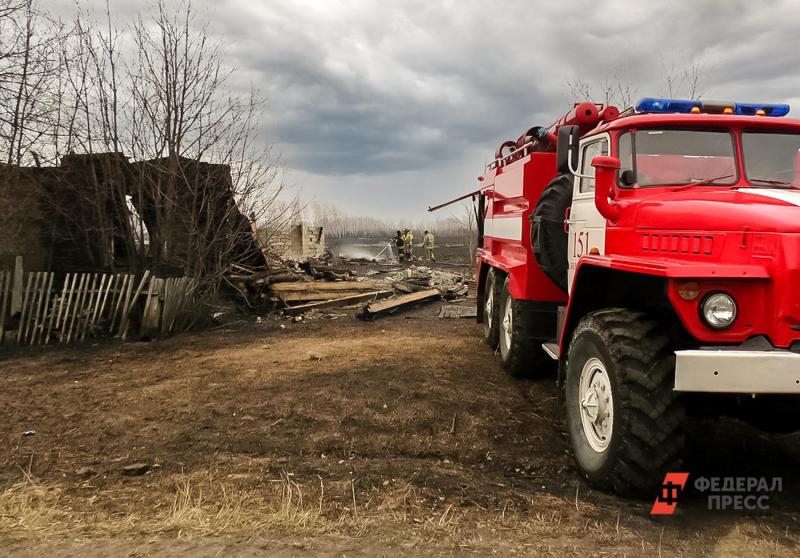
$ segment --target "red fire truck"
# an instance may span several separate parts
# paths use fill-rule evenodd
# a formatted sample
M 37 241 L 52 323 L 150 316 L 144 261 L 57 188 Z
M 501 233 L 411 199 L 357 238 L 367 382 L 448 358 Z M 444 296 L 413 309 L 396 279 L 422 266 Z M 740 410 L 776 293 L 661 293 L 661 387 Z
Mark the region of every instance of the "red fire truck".
M 532 127 L 520 137 L 503 143 L 479 180 L 480 188 L 468 195 L 476 205 L 479 235 L 477 255 L 478 312 L 488 346 L 498 350 L 504 369 L 513 376 L 555 374 L 563 389 L 568 429 L 578 469 L 591 484 L 623 494 L 643 494 L 658 484 L 666 471 L 679 468 L 685 447 L 684 418 L 695 413 L 732 413 L 768 430 L 787 431 L 800 429 L 800 159 L 800 121 L 785 118 L 789 105 L 737 103 L 645 98 L 622 114 L 614 107 L 581 102 L 553 125 Z

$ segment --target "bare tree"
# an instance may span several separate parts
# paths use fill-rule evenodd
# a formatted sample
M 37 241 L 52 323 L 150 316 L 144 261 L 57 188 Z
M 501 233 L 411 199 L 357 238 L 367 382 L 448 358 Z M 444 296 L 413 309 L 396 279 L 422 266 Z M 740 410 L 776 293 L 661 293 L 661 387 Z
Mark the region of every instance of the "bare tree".
M 23 229 L 39 211 L 39 198 L 20 165 L 33 164 L 39 167 L 46 152 L 42 147 L 48 142 L 49 124 L 53 106 L 51 97 L 50 82 L 53 75 L 58 73 L 57 43 L 60 37 L 59 25 L 40 14 L 32 0 L 0 0 L 0 212 L 2 224 L 0 235 L 8 245 L 6 250 L 27 250 Z
M 89 259 L 97 266 L 113 267 L 122 250 L 143 265 L 156 261 L 200 280 L 212 290 L 231 261 L 258 252 L 247 215 L 257 222 L 287 223 L 298 204 L 285 202 L 280 158 L 258 138 L 262 102 L 254 91 L 238 91 L 230 81 L 235 69 L 225 62 L 221 45 L 212 38 L 187 1 L 172 5 L 162 0 L 130 26 L 116 27 L 108 2 L 102 15 L 79 10 L 67 25 L 42 15 L 32 0 L 0 0 L 0 158 L 15 169 L 34 160 L 59 161 L 64 170 L 54 191 L 62 199 L 76 198 L 76 204 L 53 203 L 53 210 L 74 236 L 71 243 L 97 247 Z
M 597 82 L 581 77 L 574 77 L 566 82 L 571 102 L 595 101 L 618 106 L 622 110 L 631 107 L 638 92 L 638 88 L 632 85 L 632 81 L 619 70 L 615 70 L 601 82 Z M 668 98 L 681 97 L 692 99 L 700 99 L 704 93 L 704 81 L 708 68 L 701 60 L 688 56 L 680 56 L 676 55 L 668 61 L 663 58 L 661 62 L 660 79 L 663 88 L 659 94 Z
M 150 237 L 160 240 L 151 246 L 151 257 L 181 264 L 185 273 L 212 283 L 225 269 L 226 264 L 243 245 L 241 215 L 247 215 L 256 222 L 284 222 L 291 206 L 280 203 L 284 191 L 279 157 L 257 141 L 262 103 L 254 91 L 237 92 L 228 84 L 234 69 L 225 64 L 220 46 L 211 39 L 205 26 L 195 16 L 190 3 L 183 2 L 173 9 L 159 1 L 151 20 L 140 17 L 133 27 L 134 57 L 126 66 L 130 91 L 125 138 L 126 151 L 136 159 L 147 162 L 140 173 L 134 200 L 148 225 Z M 217 166 L 213 169 L 196 162 L 211 161 Z M 183 239 L 180 246 L 174 245 L 177 238 Z
M 460 239 L 464 242 L 464 256 L 467 261 L 471 261 L 475 254 L 477 247 L 478 234 L 477 225 L 477 207 L 474 201 L 467 200 L 461 204 L 460 213 L 451 215 L 450 219 L 451 223 L 456 225 L 458 230 Z
M 602 83 L 596 84 L 582 77 L 576 77 L 567 81 L 570 99 L 574 102 L 601 102 L 606 105 L 614 105 L 622 109 L 632 106 L 634 97 L 637 91 L 632 85 L 620 76 L 620 72 L 615 72 L 610 76 L 605 78 Z
M 60 29 L 38 11 L 32 1 L 0 0 L 0 153 L 5 163 L 19 165 L 25 162 L 39 162 L 39 155 L 34 149 L 48 132 L 48 124 L 52 110 L 49 81 L 58 71 L 57 45 L 60 39 Z
M 663 92 L 666 97 L 670 98 L 679 97 L 691 99 L 700 99 L 705 92 L 704 78 L 707 70 L 703 62 L 695 58 L 681 59 L 674 57 L 668 62 L 662 60 L 662 65 L 664 69 L 663 86 Z

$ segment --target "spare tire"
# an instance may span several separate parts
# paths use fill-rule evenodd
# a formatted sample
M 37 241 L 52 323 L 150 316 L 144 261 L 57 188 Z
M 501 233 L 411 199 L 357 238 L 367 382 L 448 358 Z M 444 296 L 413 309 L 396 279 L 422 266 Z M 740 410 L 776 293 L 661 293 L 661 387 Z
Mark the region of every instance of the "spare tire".
M 531 217 L 531 243 L 533 252 L 540 266 L 546 275 L 559 287 L 566 292 L 568 288 L 568 238 L 564 225 L 565 216 L 567 209 L 571 205 L 572 197 L 573 178 L 571 174 L 562 174 L 557 176 L 547 185 L 542 193 Z

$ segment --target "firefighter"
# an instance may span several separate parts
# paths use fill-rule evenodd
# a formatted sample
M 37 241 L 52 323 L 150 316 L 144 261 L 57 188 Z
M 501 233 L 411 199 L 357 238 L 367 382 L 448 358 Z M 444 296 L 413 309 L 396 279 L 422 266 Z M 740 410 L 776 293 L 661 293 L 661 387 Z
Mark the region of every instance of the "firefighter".
M 397 250 L 398 255 L 398 259 L 401 263 L 405 261 L 405 243 L 404 236 L 400 230 L 396 230 L 396 235 L 393 240 L 395 246 Z
M 413 261 L 414 257 L 413 252 L 413 233 L 408 228 L 404 228 L 404 238 L 405 256 L 407 261 Z
M 425 250 L 426 258 L 427 260 L 435 262 L 434 247 L 434 235 L 426 230 L 423 237 L 423 246 Z

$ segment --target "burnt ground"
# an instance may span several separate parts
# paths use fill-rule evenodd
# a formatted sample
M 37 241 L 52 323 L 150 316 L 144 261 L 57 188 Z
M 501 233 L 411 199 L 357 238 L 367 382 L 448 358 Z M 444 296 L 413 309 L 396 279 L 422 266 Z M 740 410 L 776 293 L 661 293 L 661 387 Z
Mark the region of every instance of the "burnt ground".
M 767 436 L 732 420 L 710 421 L 693 426 L 696 451 L 689 467 L 692 474 L 748 474 L 784 477 L 784 492 L 773 494 L 766 512 L 707 511 L 700 495 L 687 494 L 674 517 L 651 519 L 649 502 L 625 500 L 593 490 L 579 480 L 572 462 L 556 386 L 552 380 L 526 381 L 507 378 L 493 353 L 482 344 L 479 326 L 469 319 L 437 320 L 439 302 L 372 322 L 360 322 L 350 315 L 295 323 L 270 319 L 262 323 L 231 326 L 150 343 L 105 343 L 78 348 L 22 349 L 0 355 L 0 445 L 0 554 L 16 556 L 128 555 L 346 555 L 350 556 L 483 554 L 553 556 L 785 556 L 798 554 L 800 503 L 795 481 L 800 457 L 795 436 Z M 136 462 L 148 465 L 146 474 L 128 477 L 121 468 Z

